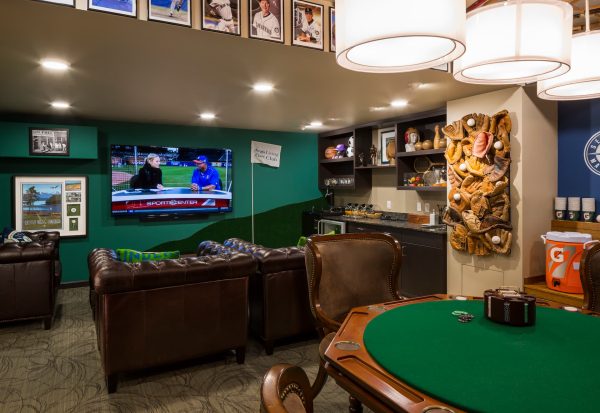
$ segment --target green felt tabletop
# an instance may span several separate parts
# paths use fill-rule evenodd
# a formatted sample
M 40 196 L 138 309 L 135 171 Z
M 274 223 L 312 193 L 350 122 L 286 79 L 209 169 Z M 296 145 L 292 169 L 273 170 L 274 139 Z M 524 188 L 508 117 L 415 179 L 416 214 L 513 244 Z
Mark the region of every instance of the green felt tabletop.
M 600 412 L 600 386 L 597 379 L 600 369 L 600 318 L 556 309 L 538 307 L 536 325 L 529 327 L 516 327 L 495 323 L 483 317 L 483 301 L 463 301 L 447 300 L 407 305 L 390 310 L 374 318 L 367 326 L 364 333 L 364 341 L 367 351 L 384 369 L 416 389 L 442 401 L 468 411 L 493 412 Z M 466 311 L 476 316 L 470 323 L 461 323 L 451 313 L 455 310 Z

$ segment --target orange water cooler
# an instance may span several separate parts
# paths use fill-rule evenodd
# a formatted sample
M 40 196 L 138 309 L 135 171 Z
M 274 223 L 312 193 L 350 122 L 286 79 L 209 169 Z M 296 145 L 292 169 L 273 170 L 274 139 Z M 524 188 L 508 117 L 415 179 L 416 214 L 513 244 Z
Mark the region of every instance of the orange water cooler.
M 583 293 L 580 277 L 580 264 L 583 251 L 599 241 L 591 240 L 591 235 L 582 233 L 572 232 L 550 232 L 541 236 L 544 241 L 546 254 L 546 285 L 551 289 L 567 293 Z

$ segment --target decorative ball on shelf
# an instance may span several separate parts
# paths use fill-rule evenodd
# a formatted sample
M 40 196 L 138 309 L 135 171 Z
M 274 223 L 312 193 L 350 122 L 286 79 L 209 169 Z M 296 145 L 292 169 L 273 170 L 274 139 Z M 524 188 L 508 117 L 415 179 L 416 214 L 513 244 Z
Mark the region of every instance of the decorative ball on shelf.
M 423 149 L 422 144 L 421 142 L 416 142 L 414 145 L 415 150 L 418 151 L 422 150 Z
M 422 142 L 422 149 L 425 150 L 429 150 L 433 148 L 433 142 L 430 140 L 426 140 Z
M 496 150 L 500 150 L 504 148 L 503 142 L 499 141 L 498 141 L 494 143 L 494 147 Z
M 466 163 L 461 163 L 459 167 L 462 172 L 463 170 L 463 172 L 467 170 L 467 166 Z
M 597 214 L 596 220 L 599 224 L 600 222 L 600 213 L 598 216 Z
M 324 155 L 326 159 L 333 159 L 337 152 L 336 148 L 332 146 L 325 148 L 325 152 Z

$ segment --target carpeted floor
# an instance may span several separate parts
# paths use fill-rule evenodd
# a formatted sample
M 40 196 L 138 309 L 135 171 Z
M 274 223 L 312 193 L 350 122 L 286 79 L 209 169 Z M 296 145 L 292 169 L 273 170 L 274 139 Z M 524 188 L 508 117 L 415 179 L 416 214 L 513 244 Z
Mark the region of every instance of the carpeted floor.
M 258 342 L 250 341 L 244 366 L 237 364 L 233 353 L 208 359 L 189 367 L 173 367 L 125 376 L 120 379 L 117 392 L 110 395 L 106 393 L 96 340 L 95 329 L 87 299 L 88 288 L 74 288 L 59 291 L 57 314 L 53 328 L 48 331 L 43 330 L 41 321 L 0 325 L 0 412 L 207 412 L 259 412 L 259 391 L 262 378 L 271 365 L 283 362 L 299 365 L 304 368 L 312 381 L 317 371 L 318 363 L 317 339 L 276 347 L 273 356 L 267 356 Z M 347 412 L 348 396 L 333 380 L 329 380 L 315 402 L 315 412 Z

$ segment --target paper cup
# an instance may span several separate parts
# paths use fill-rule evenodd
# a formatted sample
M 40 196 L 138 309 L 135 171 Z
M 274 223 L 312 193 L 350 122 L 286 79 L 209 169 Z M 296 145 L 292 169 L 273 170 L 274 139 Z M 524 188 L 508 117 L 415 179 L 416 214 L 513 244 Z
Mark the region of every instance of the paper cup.
M 580 212 L 579 210 L 575 211 L 574 210 L 570 210 L 567 212 L 568 220 L 573 221 L 578 221 L 580 216 Z
M 556 220 L 565 220 L 566 218 L 566 211 L 564 210 L 555 210 L 554 212 L 554 216 Z
M 590 222 L 594 221 L 595 216 L 595 212 L 593 211 L 583 211 L 581 215 L 582 215 L 582 221 L 586 222 Z
M 556 210 L 560 210 L 565 211 L 567 208 L 567 198 L 565 197 L 555 197 L 554 204 L 554 209 Z

